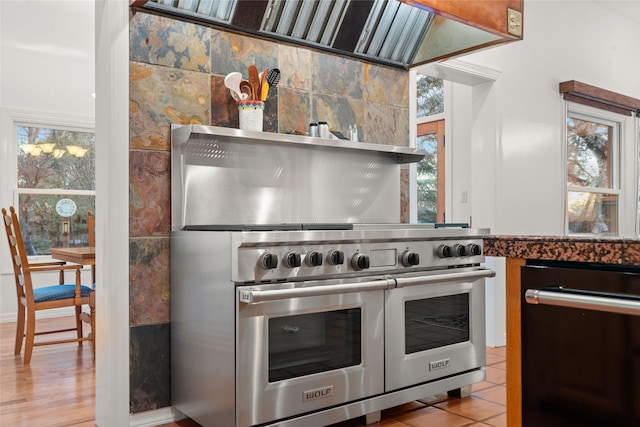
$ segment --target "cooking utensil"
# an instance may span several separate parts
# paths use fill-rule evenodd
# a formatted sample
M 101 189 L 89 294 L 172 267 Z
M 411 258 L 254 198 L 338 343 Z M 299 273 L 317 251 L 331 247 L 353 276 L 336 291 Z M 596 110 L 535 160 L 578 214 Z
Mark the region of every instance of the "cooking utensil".
M 252 94 L 251 99 L 258 100 L 259 92 L 260 80 L 258 71 L 256 65 L 250 65 L 248 68 L 249 83 L 251 88 Z
M 260 99 L 261 101 L 265 101 L 267 97 L 269 89 L 269 83 L 265 81 L 261 84 L 261 90 Z
M 233 90 L 230 90 L 230 93 L 232 97 L 235 101 L 239 101 L 242 100 L 241 95 L 243 94 L 239 94 Z
M 268 73 L 269 69 L 267 66 L 264 71 L 260 73 L 259 78 L 260 76 L 260 83 L 258 93 L 258 100 L 262 100 L 263 87 L 266 82 L 266 77 Z
M 240 84 L 242 80 L 242 76 L 240 72 L 232 72 L 225 77 L 224 82 L 225 86 L 232 92 L 232 97 L 237 98 L 233 94 L 235 92 L 238 98 L 241 98 Z
M 279 82 L 281 74 L 279 69 L 278 68 L 274 68 L 274 69 L 269 70 L 267 74 L 266 80 L 271 88 L 275 87 Z
M 252 95 L 252 90 L 251 86 L 249 82 L 243 79 L 240 83 L 241 99 L 246 100 L 246 99 L 250 99 Z

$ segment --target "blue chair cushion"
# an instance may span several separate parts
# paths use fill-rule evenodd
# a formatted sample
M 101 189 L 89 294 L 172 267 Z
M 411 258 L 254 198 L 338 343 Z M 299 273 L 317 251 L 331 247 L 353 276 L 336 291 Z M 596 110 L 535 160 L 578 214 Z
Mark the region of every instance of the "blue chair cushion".
M 38 288 L 34 288 L 34 300 L 36 303 L 40 302 L 64 299 L 73 298 L 75 294 L 75 284 L 64 284 L 62 285 L 58 285 Z M 87 297 L 92 290 L 90 287 L 82 285 L 81 288 L 81 297 Z

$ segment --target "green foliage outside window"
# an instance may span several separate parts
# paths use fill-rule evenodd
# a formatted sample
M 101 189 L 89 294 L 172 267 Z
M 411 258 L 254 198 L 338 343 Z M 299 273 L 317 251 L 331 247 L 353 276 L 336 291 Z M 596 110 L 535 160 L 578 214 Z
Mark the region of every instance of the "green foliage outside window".
M 437 145 L 436 134 L 417 136 L 417 147 L 427 152 L 425 158 L 417 164 L 417 221 L 423 223 L 432 223 L 437 221 Z M 444 112 L 444 101 L 443 80 L 425 75 L 417 75 L 417 115 L 419 119 Z
M 418 118 L 425 117 L 436 114 L 444 113 L 444 103 L 443 80 L 425 75 L 418 75 L 417 80 L 417 114 Z
M 417 214 L 418 222 L 425 223 L 432 223 L 437 221 L 437 181 L 436 177 L 437 167 L 437 143 L 435 135 L 426 135 L 418 137 L 418 148 L 425 150 L 427 153 L 424 159 L 417 164 L 417 190 L 418 194 L 417 209 Z

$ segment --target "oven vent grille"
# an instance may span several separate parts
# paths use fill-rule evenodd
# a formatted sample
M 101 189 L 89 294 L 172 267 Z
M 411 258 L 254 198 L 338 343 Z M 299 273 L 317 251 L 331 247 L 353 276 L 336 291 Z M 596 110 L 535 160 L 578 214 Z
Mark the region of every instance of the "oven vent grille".
M 200 19 L 204 17 L 215 22 L 230 23 L 239 0 L 149 0 L 150 3 L 156 3 L 160 9 L 173 10 L 182 14 L 191 15 Z
M 325 1 L 308 0 L 296 1 L 271 0 L 267 8 L 267 15 L 263 27 L 264 31 L 273 33 L 327 46 L 332 45 L 348 5 L 349 1 L 345 0 Z
M 381 58 L 395 62 L 410 63 L 415 55 L 417 48 L 423 40 L 433 19 L 434 13 L 394 0 L 374 0 L 363 29 L 354 35 L 359 38 L 356 46 L 355 53 Z M 351 1 L 347 0 L 322 1 L 312 0 L 292 1 L 280 0 L 270 0 L 262 30 L 270 33 L 327 47 L 333 47 L 342 25 L 346 23 Z
M 424 38 L 434 17 L 434 13 L 393 0 L 376 0 L 365 26 L 355 52 L 371 56 L 379 57 L 396 62 L 410 63 L 415 55 L 417 48 Z

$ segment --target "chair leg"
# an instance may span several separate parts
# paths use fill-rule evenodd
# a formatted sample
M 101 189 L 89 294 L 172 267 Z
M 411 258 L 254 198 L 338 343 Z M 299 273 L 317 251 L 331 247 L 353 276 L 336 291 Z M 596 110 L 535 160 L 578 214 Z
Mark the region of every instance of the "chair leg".
M 94 291 L 92 292 L 91 293 L 91 297 L 90 301 L 91 301 L 90 307 L 91 323 L 92 344 L 94 352 L 94 356 L 95 358 L 96 342 L 96 332 L 95 325 L 96 327 L 95 318 L 95 291 Z
M 82 310 L 82 306 L 76 306 L 75 309 L 76 314 L 75 316 L 77 333 L 77 337 L 79 340 L 84 337 L 83 336 L 83 327 L 81 318 Z M 83 341 L 78 341 L 79 345 L 82 346 Z
M 25 345 L 25 351 L 23 360 L 23 364 L 29 364 L 31 359 L 34 341 L 35 331 L 35 312 L 30 310 L 27 314 L 26 334 Z
M 14 355 L 19 355 L 21 351 L 23 342 L 25 335 L 25 307 L 19 303 L 18 305 L 16 333 L 15 342 Z

